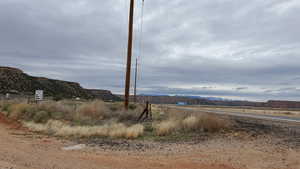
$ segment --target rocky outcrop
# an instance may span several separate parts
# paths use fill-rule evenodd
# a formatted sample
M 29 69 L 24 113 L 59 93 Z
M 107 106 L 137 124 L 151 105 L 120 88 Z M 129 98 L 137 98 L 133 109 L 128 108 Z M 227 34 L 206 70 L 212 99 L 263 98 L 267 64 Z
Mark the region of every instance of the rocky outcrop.
M 29 76 L 19 69 L 6 67 L 0 67 L 0 93 L 10 93 L 12 90 L 20 94 L 33 94 L 37 90 L 44 90 L 45 96 L 60 97 L 67 98 L 78 97 L 87 98 L 91 98 L 91 94 L 84 89 L 77 83 L 51 79 L 41 77 L 37 77 Z
M 0 67 L 0 94 L 12 93 L 16 94 L 25 95 L 33 95 L 36 90 L 44 90 L 44 95 L 57 98 L 71 98 L 78 97 L 88 99 L 92 99 L 94 98 L 106 100 L 114 100 L 119 97 L 113 95 L 110 91 L 100 90 L 88 90 L 81 87 L 79 83 L 50 79 L 42 77 L 35 77 L 28 75 L 19 69 L 8 67 Z
M 267 102 L 266 105 L 266 106 L 274 108 L 300 108 L 300 102 L 294 101 L 285 101 L 275 100 L 271 100 Z
M 121 98 L 117 96 L 112 94 L 111 91 L 107 90 L 91 89 L 86 89 L 88 92 L 89 93 L 94 97 L 92 98 L 99 99 L 106 101 L 119 101 L 123 100 Z

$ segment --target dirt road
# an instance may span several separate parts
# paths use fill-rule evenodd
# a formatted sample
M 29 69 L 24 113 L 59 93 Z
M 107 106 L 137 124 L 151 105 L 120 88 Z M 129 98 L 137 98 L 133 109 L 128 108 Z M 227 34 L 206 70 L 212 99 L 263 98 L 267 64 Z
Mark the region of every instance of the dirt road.
M 273 121 L 278 122 L 289 123 L 293 123 L 299 125 L 300 125 L 300 117 L 291 116 L 285 115 L 274 115 L 270 114 L 254 113 L 250 111 L 252 110 L 247 110 L 248 111 L 244 112 L 245 110 L 239 110 L 241 111 L 233 110 L 235 111 L 228 109 L 229 110 L 223 109 L 212 109 L 214 108 L 208 109 L 204 109 L 200 107 L 191 107 L 187 106 L 183 107 L 175 106 L 169 106 L 169 107 L 182 110 L 184 111 L 185 110 L 200 111 L 214 114 L 221 115 L 231 116 L 235 117 L 248 118 L 256 119 Z
M 283 148 L 274 147 L 266 143 L 262 140 L 244 142 L 237 139 L 229 138 L 225 141 L 220 139 L 209 141 L 202 144 L 176 144 L 166 145 L 166 149 L 160 150 L 150 150 L 146 152 L 130 151 L 105 151 L 100 148 L 94 147 L 87 147 L 81 150 L 71 151 L 62 150 L 62 148 L 74 144 L 70 142 L 33 134 L 25 130 L 15 130 L 16 125 L 7 124 L 0 120 L 0 169 L 146 169 L 170 169 L 229 169 L 237 168 L 246 169 L 270 169 L 274 168 L 291 169 L 300 169 L 300 153 L 296 151 Z

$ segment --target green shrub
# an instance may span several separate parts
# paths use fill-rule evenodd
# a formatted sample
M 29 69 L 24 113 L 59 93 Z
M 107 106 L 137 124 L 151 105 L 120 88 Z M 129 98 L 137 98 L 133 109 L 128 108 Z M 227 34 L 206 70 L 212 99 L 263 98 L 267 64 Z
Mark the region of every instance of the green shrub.
M 108 103 L 107 105 L 112 112 L 119 111 L 123 109 L 124 107 L 123 103 L 118 102 L 116 103 Z
M 50 118 L 49 113 L 45 111 L 40 111 L 36 113 L 35 112 L 33 119 L 34 122 L 39 123 L 46 123 Z
M 137 107 L 137 105 L 133 104 L 129 104 L 128 108 L 131 110 L 135 110 Z
M 64 119 L 65 117 L 65 113 L 61 112 L 49 112 L 51 118 L 54 119 L 59 120 L 60 119 Z
M 72 107 L 59 102 L 56 102 L 50 101 L 48 102 L 44 102 L 41 104 L 37 105 L 37 106 L 40 111 L 55 112 L 70 113 L 74 110 L 73 109 Z
M 92 101 L 94 102 L 86 103 L 84 104 L 79 107 L 76 112 L 78 114 L 76 115 L 84 116 L 96 119 L 105 119 L 108 115 L 109 117 L 110 111 L 106 104 L 102 101 Z
M 32 106 L 29 104 L 24 103 L 20 103 L 18 104 L 14 104 L 10 106 L 9 106 L 8 110 L 9 114 L 9 117 L 16 119 L 23 119 L 21 118 L 28 116 L 25 114 L 32 111 Z
M 60 95 L 55 95 L 57 96 L 54 96 L 53 100 L 55 101 L 59 101 L 64 99 L 64 97 Z
M 4 111 L 8 112 L 10 105 L 10 104 L 5 103 L 1 106 L 1 110 Z
M 120 111 L 116 112 L 114 116 L 117 118 L 119 122 L 136 122 L 138 119 L 140 113 L 139 113 L 135 111 L 129 110 L 130 111 L 122 110 L 124 111 Z
M 114 112 L 118 110 L 119 108 L 116 106 L 110 106 L 109 109 Z

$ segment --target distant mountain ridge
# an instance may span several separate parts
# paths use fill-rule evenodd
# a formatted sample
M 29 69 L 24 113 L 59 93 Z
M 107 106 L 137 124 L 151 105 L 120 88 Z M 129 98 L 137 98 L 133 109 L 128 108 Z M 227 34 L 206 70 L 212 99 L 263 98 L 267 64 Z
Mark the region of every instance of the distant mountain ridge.
M 221 98 L 222 97 L 209 97 L 197 96 L 183 95 L 177 95 L 180 97 L 184 97 L 198 99 L 206 99 L 212 101 L 233 101 L 233 100 Z
M 150 103 L 157 104 L 176 104 L 180 102 L 183 102 L 189 105 L 218 105 L 237 106 L 262 106 L 262 103 L 255 102 L 241 101 L 235 101 L 226 99 L 211 97 L 192 96 L 178 95 L 150 95 L 142 94 L 144 95 L 139 95 L 137 96 L 137 100 L 138 102 L 142 102 L 149 101 Z M 133 101 L 133 96 L 131 96 L 131 100 Z
M 78 97 L 88 99 L 92 99 L 97 98 L 105 100 L 118 100 L 119 98 L 111 93 L 110 91 L 93 89 L 94 90 L 85 89 L 81 87 L 79 83 L 52 79 L 50 79 L 43 77 L 37 77 L 31 76 L 25 73 L 21 70 L 16 68 L 8 67 L 0 67 L 0 94 L 4 94 L 13 92 L 22 95 L 33 95 L 36 90 L 44 90 L 45 96 L 64 98 L 71 98 Z
M 234 100 L 222 98 L 220 97 L 205 97 L 201 96 L 185 95 L 174 95 L 158 94 L 141 94 L 138 96 L 152 96 L 159 97 L 157 96 L 164 97 L 179 97 L 195 99 L 203 99 L 211 101 L 234 101 Z
M 185 103 L 189 105 L 206 105 L 225 106 L 229 106 L 250 107 L 264 107 L 292 109 L 299 109 L 300 107 L 300 102 L 298 101 L 288 101 L 274 100 L 270 100 L 266 102 L 259 102 L 240 100 L 232 100 L 215 97 L 203 97 L 199 96 L 171 95 L 163 95 L 143 94 L 137 96 L 137 101 L 143 103 L 146 101 L 148 101 L 153 104 L 170 104 Z M 133 96 L 130 97 L 131 101 L 133 101 Z M 125 96 L 119 95 L 123 98 Z

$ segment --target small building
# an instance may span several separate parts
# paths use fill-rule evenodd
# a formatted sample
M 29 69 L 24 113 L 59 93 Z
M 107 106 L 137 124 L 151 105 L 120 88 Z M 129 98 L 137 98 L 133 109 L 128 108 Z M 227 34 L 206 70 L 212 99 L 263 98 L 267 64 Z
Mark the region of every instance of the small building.
M 187 103 L 185 102 L 177 102 L 177 105 L 182 106 L 187 105 Z

